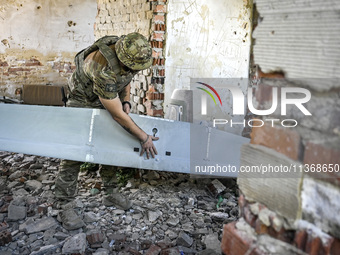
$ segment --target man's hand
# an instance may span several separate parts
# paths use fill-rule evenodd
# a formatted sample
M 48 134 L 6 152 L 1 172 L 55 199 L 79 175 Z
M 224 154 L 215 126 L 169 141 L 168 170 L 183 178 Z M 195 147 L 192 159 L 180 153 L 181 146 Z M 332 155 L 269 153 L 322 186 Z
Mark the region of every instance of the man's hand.
M 127 114 L 129 114 L 131 109 L 130 108 L 130 104 L 126 103 L 123 103 L 123 111 Z
M 146 151 L 147 159 L 149 159 L 150 153 L 153 159 L 158 153 L 155 146 L 154 147 L 153 141 L 156 141 L 160 138 L 158 137 L 154 137 L 150 135 L 147 135 L 147 138 L 143 141 L 141 142 L 142 150 L 140 154 L 141 157 Z
M 150 153 L 153 158 L 156 154 L 157 156 L 157 151 L 153 143 L 155 141 L 159 139 L 158 137 L 154 137 L 150 135 L 148 135 L 138 126 L 136 124 L 125 111 L 118 96 L 114 99 L 104 99 L 99 97 L 102 104 L 109 112 L 114 120 L 118 122 L 125 130 L 136 137 L 141 143 L 142 149 L 141 156 L 146 152 L 148 160 L 150 156 Z

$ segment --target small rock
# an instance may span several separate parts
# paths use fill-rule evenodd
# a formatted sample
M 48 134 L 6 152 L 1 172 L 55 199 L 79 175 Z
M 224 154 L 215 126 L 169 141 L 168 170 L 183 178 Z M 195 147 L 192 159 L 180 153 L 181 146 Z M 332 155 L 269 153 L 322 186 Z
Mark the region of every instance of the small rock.
M 195 254 L 200 255 L 220 255 L 221 253 L 222 252 L 217 252 L 211 249 L 205 249 L 207 250 L 203 250 Z
M 158 211 L 148 211 L 148 220 L 151 222 L 155 222 L 162 214 L 162 212 Z
M 85 253 L 86 245 L 86 234 L 84 233 L 80 233 L 66 239 L 65 243 L 63 246 L 62 250 L 62 254 L 73 254 L 71 253 L 79 254 L 83 254 Z
M 33 191 L 38 190 L 42 188 L 42 183 L 36 180 L 29 180 L 25 182 L 25 186 L 28 190 Z
M 190 206 L 194 206 L 195 202 L 195 199 L 190 197 L 189 199 L 188 197 L 188 205 Z
M 12 190 L 13 196 L 28 196 L 29 194 L 25 189 L 21 188 L 20 189 L 13 191 Z
M 77 198 L 77 199 L 74 200 L 62 206 L 62 209 L 67 210 L 73 208 L 71 209 L 78 208 L 83 208 L 84 206 L 84 205 L 81 200 Z
M 152 243 L 150 240 L 143 240 L 141 244 L 141 249 L 144 250 L 149 249 L 151 247 Z
M 177 236 L 177 234 L 173 231 L 169 229 L 164 233 L 172 240 L 175 239 Z
M 54 237 L 59 240 L 64 240 L 68 237 L 70 236 L 62 232 L 58 232 L 54 234 Z
M 26 218 L 26 215 L 27 211 L 25 206 L 20 206 L 14 205 L 13 206 L 12 201 L 8 208 L 8 219 L 12 221 L 14 221 L 21 220 Z
M 100 248 L 96 250 L 97 251 L 91 254 L 95 255 L 109 255 L 109 251 L 107 249 L 103 248 Z
M 212 194 L 212 195 L 216 196 L 224 191 L 227 188 L 218 180 L 217 179 L 213 180 L 207 187 L 208 189 Z
M 178 247 L 177 246 L 178 250 L 186 255 L 193 255 L 197 254 L 197 251 L 193 249 L 187 247 L 179 246 Z
M 95 188 L 92 188 L 90 191 L 90 193 L 92 196 L 100 193 L 99 189 Z
M 162 251 L 161 254 L 162 255 L 181 255 L 181 254 L 177 247 L 172 247 L 174 248 L 170 248 Z
M 212 220 L 221 221 L 223 221 L 229 218 L 229 215 L 227 213 L 219 212 L 213 212 L 215 213 L 211 213 L 210 216 Z
M 177 241 L 176 240 L 177 245 L 187 247 L 191 247 L 191 246 L 193 243 L 193 239 L 188 235 L 182 231 L 181 231 L 178 236 Z
M 218 238 L 218 234 L 216 233 L 211 234 L 207 235 L 202 238 L 202 242 L 205 244 L 207 249 L 210 249 L 215 251 L 219 253 L 220 255 L 221 251 L 221 243 Z
M 113 210 L 113 212 L 116 216 L 117 215 L 125 214 L 125 211 L 120 209 L 117 209 Z
M 167 219 L 167 224 L 174 227 L 178 225 L 177 224 L 179 223 L 179 218 L 173 215 L 172 214 L 168 220 Z
M 17 171 L 16 171 L 13 173 L 8 177 L 10 179 L 8 180 L 14 181 L 16 179 L 20 178 L 23 174 L 23 172 L 19 170 Z
M 25 229 L 24 229 L 26 234 L 29 234 L 47 230 L 47 229 L 55 227 L 58 223 L 57 222 L 54 218 L 50 217 L 45 217 L 30 224 L 26 225 Z
M 93 212 L 86 212 L 84 215 L 84 222 L 86 223 L 90 223 L 98 221 L 100 218 Z
M 12 181 L 14 182 L 11 182 L 7 185 L 8 189 L 11 189 L 9 190 L 13 189 L 13 188 L 21 185 L 21 183 L 17 181 Z
M 38 255 L 51 254 L 55 254 L 55 251 L 62 246 L 62 243 L 57 243 L 59 244 L 52 244 L 40 247 L 40 249 L 31 253 L 30 255 Z
M 132 218 L 129 214 L 127 217 L 126 215 L 125 222 L 126 224 L 130 224 L 132 222 Z

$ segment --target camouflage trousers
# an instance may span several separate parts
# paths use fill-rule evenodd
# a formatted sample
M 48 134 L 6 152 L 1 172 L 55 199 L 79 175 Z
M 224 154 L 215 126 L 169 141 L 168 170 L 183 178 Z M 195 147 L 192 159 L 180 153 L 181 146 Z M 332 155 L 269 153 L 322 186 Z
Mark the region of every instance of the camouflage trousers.
M 73 161 L 67 160 L 62 160 L 60 164 L 58 176 L 55 183 L 55 196 L 60 199 L 64 199 L 69 200 L 76 196 L 77 192 L 77 188 L 78 176 L 80 170 L 80 166 L 84 163 L 82 162 Z M 102 185 L 104 190 L 108 193 L 112 193 L 113 189 L 117 186 L 117 180 L 116 173 L 119 168 L 116 166 L 99 165 L 99 172 L 102 179 Z
M 80 167 L 84 162 L 81 162 L 67 160 L 62 160 L 59 167 L 59 172 L 57 178 L 55 182 L 55 196 L 60 199 L 71 199 L 76 196 L 77 191 L 78 173 L 79 175 Z M 119 168 L 116 166 L 99 165 L 100 173 L 102 180 L 102 185 L 105 190 L 109 193 L 117 186 L 117 180 L 116 173 Z M 94 102 L 88 102 L 80 101 L 70 98 L 66 105 L 69 107 L 94 108 L 102 108 L 100 104 L 99 99 Z

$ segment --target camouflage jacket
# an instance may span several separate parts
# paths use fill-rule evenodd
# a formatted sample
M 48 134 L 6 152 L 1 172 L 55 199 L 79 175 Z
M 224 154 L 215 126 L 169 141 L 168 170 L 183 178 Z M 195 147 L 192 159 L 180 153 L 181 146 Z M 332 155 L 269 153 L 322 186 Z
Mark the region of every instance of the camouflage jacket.
M 88 55 L 84 61 L 83 70 L 87 78 L 91 81 L 91 85 L 84 84 L 76 72 L 73 73 L 69 81 L 70 96 L 69 97 L 70 101 L 77 101 L 77 106 L 88 107 L 102 107 L 99 98 L 100 97 L 104 99 L 113 99 L 117 97 L 131 81 L 133 77 L 137 72 L 129 69 L 121 64 L 119 73 L 114 72 L 109 66 L 104 56 L 100 52 L 98 49 Z M 113 50 L 114 50 L 115 45 L 108 46 Z M 118 58 L 117 60 L 119 64 Z

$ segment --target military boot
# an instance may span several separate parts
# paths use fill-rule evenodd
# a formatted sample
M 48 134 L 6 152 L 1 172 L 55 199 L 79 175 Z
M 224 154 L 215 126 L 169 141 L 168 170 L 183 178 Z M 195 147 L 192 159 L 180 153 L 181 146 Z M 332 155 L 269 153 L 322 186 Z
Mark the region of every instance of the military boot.
M 106 206 L 114 206 L 121 209 L 126 210 L 132 207 L 132 203 L 129 199 L 119 192 L 119 188 L 117 188 L 118 184 L 116 173 L 118 169 L 118 167 L 112 166 L 106 166 L 102 165 L 100 169 L 100 173 L 102 180 L 103 188 L 105 192 L 105 194 L 103 198 L 103 204 Z
M 118 190 L 118 188 L 115 188 L 112 194 L 108 194 L 103 197 L 103 204 L 106 206 L 114 206 L 120 209 L 125 210 L 130 209 L 132 206 L 132 202 L 125 196 L 121 194 Z

